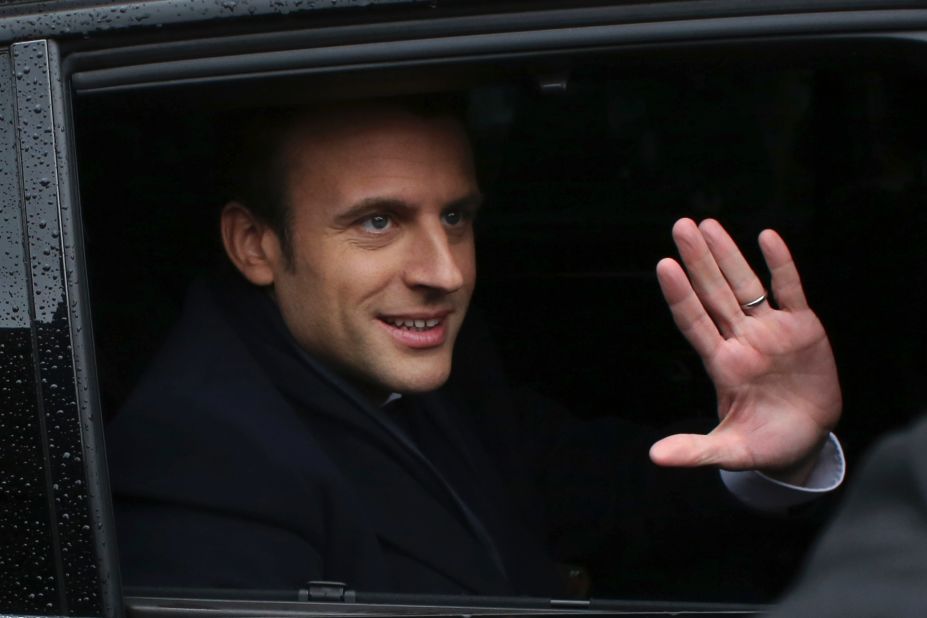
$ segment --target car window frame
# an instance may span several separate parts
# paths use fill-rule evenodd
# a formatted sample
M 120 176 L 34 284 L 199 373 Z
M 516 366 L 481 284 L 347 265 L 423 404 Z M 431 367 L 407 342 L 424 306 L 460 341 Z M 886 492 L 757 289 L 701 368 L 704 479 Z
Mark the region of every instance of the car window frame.
M 94 419 L 98 406 L 90 327 L 85 318 L 90 312 L 83 278 L 80 218 L 73 190 L 68 114 L 57 46 L 53 41 L 41 39 L 16 43 L 9 47 L 9 85 L 12 98 L 19 214 L 23 234 L 20 255 L 24 269 L 32 345 L 30 369 L 34 376 L 33 406 L 40 436 L 44 482 L 40 488 L 47 495 L 48 509 L 43 512 L 51 546 L 51 558 L 43 572 L 32 576 L 46 582 L 32 588 L 23 586 L 27 598 L 21 607 L 42 613 L 114 615 L 121 611 L 115 547 L 105 538 L 112 527 L 105 462 L 102 456 L 102 426 Z M 23 577 L 16 573 L 4 573 L 4 579 Z M 45 605 L 40 607 L 31 602 L 40 598 Z

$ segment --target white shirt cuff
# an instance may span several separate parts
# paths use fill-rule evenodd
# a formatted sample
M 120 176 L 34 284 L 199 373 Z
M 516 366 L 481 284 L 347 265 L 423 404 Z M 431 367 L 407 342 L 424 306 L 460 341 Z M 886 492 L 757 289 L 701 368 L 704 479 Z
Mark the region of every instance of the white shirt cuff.
M 839 441 L 831 432 L 806 483 L 802 486 L 786 483 L 769 477 L 757 471 L 736 471 L 720 470 L 721 479 L 730 492 L 740 501 L 755 509 L 770 512 L 784 512 L 790 507 L 809 502 L 820 495 L 834 490 L 843 482 L 845 471 L 845 461 L 843 451 Z

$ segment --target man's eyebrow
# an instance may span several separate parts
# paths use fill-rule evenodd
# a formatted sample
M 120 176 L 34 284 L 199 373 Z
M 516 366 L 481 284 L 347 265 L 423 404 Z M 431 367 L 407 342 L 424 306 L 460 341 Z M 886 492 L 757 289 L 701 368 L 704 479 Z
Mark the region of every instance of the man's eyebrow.
M 398 198 L 380 197 L 370 197 L 357 202 L 336 216 L 335 221 L 337 225 L 349 225 L 366 215 L 380 211 L 395 212 L 402 214 L 410 214 L 416 210 L 416 206 L 409 202 Z M 475 214 L 483 203 L 483 194 L 475 192 L 452 201 L 443 206 L 441 210 L 454 209 L 466 209 Z
M 344 225 L 350 225 L 363 216 L 380 211 L 388 211 L 393 212 L 408 213 L 416 209 L 411 203 L 397 198 L 377 197 L 370 197 L 362 200 L 354 204 L 344 211 L 336 216 L 336 223 Z

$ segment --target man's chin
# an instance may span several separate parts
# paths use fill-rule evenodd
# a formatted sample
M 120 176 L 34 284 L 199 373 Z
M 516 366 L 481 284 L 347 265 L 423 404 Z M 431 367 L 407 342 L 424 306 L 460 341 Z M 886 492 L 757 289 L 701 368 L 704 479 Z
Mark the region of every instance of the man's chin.
M 385 387 L 391 392 L 396 392 L 406 394 L 420 394 L 430 392 L 438 389 L 448 380 L 450 373 L 450 363 L 445 367 L 430 367 L 426 369 L 412 369 L 402 372 L 392 372 L 388 379 L 383 382 Z
M 391 389 L 391 392 L 395 392 L 407 394 L 421 394 L 431 392 L 437 390 L 446 383 L 448 376 L 444 375 L 443 377 L 437 378 L 420 379 L 404 380 L 396 383 L 395 388 Z
M 376 405 L 381 405 L 392 393 L 409 394 L 421 394 L 437 390 L 448 380 L 451 368 L 450 359 L 439 358 L 425 362 L 425 358 L 413 363 L 395 360 L 387 366 L 375 367 L 367 367 L 360 371 L 356 369 L 345 369 L 342 373 L 364 396 L 367 400 Z

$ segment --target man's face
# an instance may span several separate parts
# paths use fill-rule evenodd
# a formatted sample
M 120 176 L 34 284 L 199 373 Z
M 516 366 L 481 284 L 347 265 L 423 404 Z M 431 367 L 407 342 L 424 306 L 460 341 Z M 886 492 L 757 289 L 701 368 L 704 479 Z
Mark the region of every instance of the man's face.
M 372 399 L 393 392 L 425 392 L 439 387 L 449 376 L 454 342 L 468 307 L 476 278 L 472 219 L 480 200 L 469 145 L 461 127 L 449 117 L 421 118 L 395 109 L 354 113 L 327 120 L 324 126 L 304 127 L 287 147 L 293 260 L 288 269 L 284 263 L 274 265 L 274 293 L 287 326 L 300 345 L 358 384 Z

